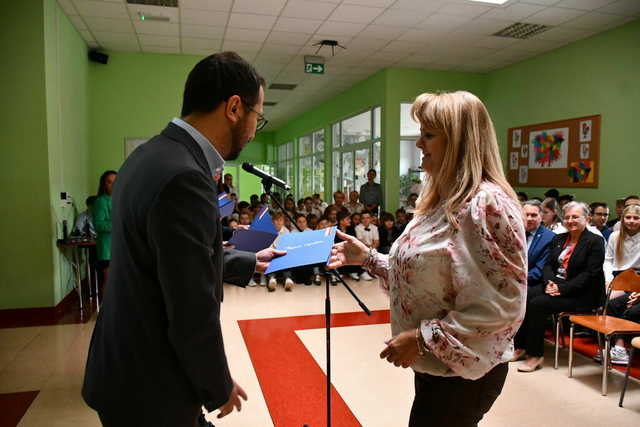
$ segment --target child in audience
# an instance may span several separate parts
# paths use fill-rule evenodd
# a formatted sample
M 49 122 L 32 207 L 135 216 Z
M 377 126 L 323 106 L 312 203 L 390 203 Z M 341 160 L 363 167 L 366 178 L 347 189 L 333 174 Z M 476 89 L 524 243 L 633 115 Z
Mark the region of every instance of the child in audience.
M 355 229 L 351 225 L 351 216 L 346 212 L 342 211 L 337 214 L 337 219 L 338 229 L 344 233 L 355 236 Z M 352 279 L 358 281 L 360 280 L 360 275 L 363 271 L 361 267 L 357 266 L 344 266 L 340 268 L 340 273 L 346 274 Z M 339 243 L 343 241 L 336 234 L 335 243 Z
M 279 236 L 289 233 L 289 231 L 284 225 L 285 221 L 285 217 L 283 213 L 277 212 L 272 215 L 273 224 Z M 291 271 L 286 270 L 281 272 L 280 272 L 284 278 L 284 285 L 285 291 L 292 291 L 294 283 L 292 279 Z M 271 292 L 275 291 L 277 283 L 276 274 L 270 274 L 268 280 L 267 289 Z M 277 240 L 273 243 L 276 244 Z
M 296 214 L 294 218 L 298 227 L 293 226 L 291 230 L 293 232 L 299 232 L 298 228 L 304 232 L 307 231 L 312 231 L 308 226 L 307 221 L 307 217 L 303 214 Z
M 558 203 L 555 198 L 547 197 L 542 203 L 542 221 L 544 226 L 548 229 L 556 234 L 566 233 L 567 229 L 562 225 L 562 214 Z
M 361 215 L 361 224 L 355 227 L 356 237 L 368 247 L 376 249 L 379 247 L 379 239 L 378 228 L 371 223 L 371 213 L 365 210 Z M 364 270 L 360 275 L 360 279 L 368 281 L 373 280 L 373 277 Z
M 391 247 L 400 234 L 396 226 L 395 225 L 393 216 L 390 213 L 384 212 L 381 217 L 382 226 L 378 228 L 380 241 L 379 246 L 379 252 L 384 254 L 388 254 Z
M 640 270 L 640 205 L 632 204 L 623 209 L 620 229 L 612 233 L 607 244 L 604 263 L 605 281 L 608 286 L 618 273 L 628 269 Z M 608 308 L 609 315 L 640 323 L 640 293 L 627 293 L 620 291 L 613 291 L 611 297 Z M 614 345 L 610 351 L 611 363 L 625 365 L 629 363 L 629 356 L 625 347 L 624 338 L 617 337 Z
M 338 209 L 334 206 L 332 205 L 327 207 L 324 212 L 324 218 L 325 218 L 329 221 L 331 225 L 336 225 L 337 223 L 337 217 Z
M 239 215 L 239 221 L 238 221 L 240 225 L 244 225 L 248 226 L 250 225 L 252 221 L 251 216 L 249 212 L 245 210 L 243 210 Z
M 361 222 L 361 213 L 355 213 L 351 215 L 351 224 L 355 231 L 355 227 L 359 225 Z
M 316 215 L 312 214 L 307 214 L 306 217 L 308 226 L 311 230 L 315 230 L 317 227 L 318 222 L 318 218 Z

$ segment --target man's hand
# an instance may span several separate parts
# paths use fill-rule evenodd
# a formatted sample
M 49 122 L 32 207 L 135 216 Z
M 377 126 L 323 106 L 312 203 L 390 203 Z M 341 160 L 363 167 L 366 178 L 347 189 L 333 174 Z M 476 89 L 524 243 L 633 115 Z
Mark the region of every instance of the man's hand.
M 266 248 L 256 253 L 256 264 L 255 271 L 258 273 L 264 273 L 268 267 L 271 260 L 278 257 L 285 255 L 287 251 L 278 250 L 271 248 Z
M 240 398 L 241 396 L 246 402 L 248 398 L 246 392 L 233 380 L 233 388 L 229 397 L 228 401 L 219 408 L 220 412 L 218 413 L 217 418 L 222 418 L 232 412 L 235 407 L 238 412 L 241 412 L 242 404 Z

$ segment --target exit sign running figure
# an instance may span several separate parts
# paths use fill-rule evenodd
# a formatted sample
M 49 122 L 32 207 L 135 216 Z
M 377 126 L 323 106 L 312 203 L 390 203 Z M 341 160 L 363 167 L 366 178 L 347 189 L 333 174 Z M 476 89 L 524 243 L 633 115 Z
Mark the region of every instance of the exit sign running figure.
M 305 73 L 316 74 L 324 74 L 324 68 L 325 70 L 324 64 L 319 63 L 315 63 L 305 62 Z

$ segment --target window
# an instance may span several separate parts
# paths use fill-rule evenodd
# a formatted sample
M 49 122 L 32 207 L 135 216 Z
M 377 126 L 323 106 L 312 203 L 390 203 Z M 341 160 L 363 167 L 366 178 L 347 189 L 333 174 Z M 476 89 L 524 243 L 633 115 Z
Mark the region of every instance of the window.
M 315 193 L 324 194 L 324 168 L 325 164 L 324 157 L 324 147 L 325 143 L 324 130 L 322 129 L 298 138 L 298 177 L 299 181 L 297 187 L 297 198 L 301 198 L 309 196 Z
M 292 188 L 293 193 L 295 189 L 294 174 L 293 165 L 294 167 L 294 149 L 293 142 L 288 142 L 277 146 L 277 164 L 275 168 L 277 177 L 278 177 L 288 183 Z M 283 191 L 275 188 L 272 191 Z
M 354 190 L 359 191 L 361 185 L 367 182 L 366 176 L 369 169 L 376 169 L 379 181 L 380 175 L 381 125 L 381 107 L 374 108 L 343 120 L 332 125 L 332 141 L 333 153 L 332 157 L 333 165 L 332 169 L 333 173 L 332 185 L 334 192 L 340 190 L 347 193 Z
M 411 118 L 410 109 L 412 104 L 408 103 L 402 103 L 400 110 L 400 162 L 399 166 L 400 180 L 400 200 L 401 204 L 406 203 L 407 197 L 414 192 L 419 194 L 421 189 L 423 180 L 425 175 L 420 166 L 422 157 L 421 151 L 416 146 L 416 141 L 420 135 L 420 126 Z

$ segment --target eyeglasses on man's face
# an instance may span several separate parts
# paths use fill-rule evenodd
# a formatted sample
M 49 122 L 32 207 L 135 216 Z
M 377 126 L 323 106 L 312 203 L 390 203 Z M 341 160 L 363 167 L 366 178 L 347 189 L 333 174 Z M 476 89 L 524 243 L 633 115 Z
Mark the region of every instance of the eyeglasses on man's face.
M 261 130 L 268 124 L 268 120 L 265 118 L 263 114 L 255 110 L 252 105 L 243 100 L 242 99 L 242 103 L 247 107 L 249 111 L 256 113 L 256 114 L 258 118 L 257 120 L 256 131 L 260 131 Z

